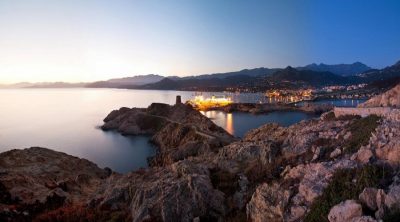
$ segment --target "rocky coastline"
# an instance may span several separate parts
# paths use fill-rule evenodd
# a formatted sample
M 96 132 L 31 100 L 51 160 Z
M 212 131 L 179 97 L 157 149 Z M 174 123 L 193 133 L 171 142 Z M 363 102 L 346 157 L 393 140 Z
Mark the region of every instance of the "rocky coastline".
M 101 169 L 91 162 L 44 148 L 31 148 L 0 153 L 0 221 L 256 221 L 304 221 L 357 222 L 400 221 L 400 121 L 374 115 L 364 117 L 353 115 L 335 116 L 335 112 L 325 112 L 321 117 L 301 122 L 288 127 L 283 127 L 276 124 L 268 124 L 249 131 L 241 141 L 233 137 L 188 105 L 178 104 L 171 106 L 163 104 L 154 104 L 145 109 L 123 108 L 111 112 L 104 120 L 103 130 L 115 130 L 126 135 L 151 134 L 153 142 L 159 146 L 159 151 L 151 162 L 151 167 L 120 175 L 108 169 Z

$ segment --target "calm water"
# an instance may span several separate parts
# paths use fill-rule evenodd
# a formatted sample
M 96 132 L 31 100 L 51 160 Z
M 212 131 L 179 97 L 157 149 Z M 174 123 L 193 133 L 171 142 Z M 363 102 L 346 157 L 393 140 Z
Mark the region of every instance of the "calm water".
M 318 100 L 313 102 L 313 103 L 320 104 L 331 104 L 338 107 L 355 107 L 360 104 L 366 101 L 366 99 L 325 99 L 323 100 Z M 302 105 L 305 103 L 303 102 L 299 102 L 298 105 Z
M 118 172 L 127 172 L 138 168 L 147 166 L 147 157 L 155 154 L 155 148 L 147 142 L 149 138 L 144 136 L 130 137 L 125 137 L 113 132 L 104 132 L 98 129 L 106 115 L 112 110 L 123 106 L 130 107 L 146 107 L 153 102 L 174 103 L 176 94 L 181 95 L 184 102 L 195 94 L 191 92 L 166 91 L 106 89 L 0 89 L 0 152 L 16 148 L 19 149 L 34 146 L 46 147 L 91 160 L 101 167 L 109 167 Z M 277 122 L 283 125 L 289 125 L 312 116 L 303 113 L 293 112 L 278 112 L 265 115 L 255 115 L 243 113 L 227 114 L 215 111 L 204 113 L 235 136 L 242 136 L 250 129 L 255 128 L 267 122 Z M 260 96 L 256 94 L 235 94 L 233 98 L 237 102 L 251 102 Z
M 219 111 L 208 111 L 202 113 L 214 121 L 218 125 L 222 127 L 232 134 L 238 137 L 243 137 L 249 130 L 260 127 L 262 125 L 273 122 L 278 123 L 283 126 L 288 126 L 301 121 L 305 119 L 315 118 L 317 115 L 308 114 L 301 112 L 272 112 L 267 114 L 257 115 L 246 113 L 240 113 L 236 112 L 232 113 L 226 113 Z

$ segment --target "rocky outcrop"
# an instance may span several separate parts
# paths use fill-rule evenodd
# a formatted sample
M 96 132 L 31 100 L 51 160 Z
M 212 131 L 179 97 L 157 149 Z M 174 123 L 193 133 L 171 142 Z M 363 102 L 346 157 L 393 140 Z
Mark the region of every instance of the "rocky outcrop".
M 290 195 L 290 191 L 282 189 L 279 185 L 275 183 L 271 185 L 264 183 L 256 189 L 250 201 L 247 205 L 247 211 L 248 219 L 255 222 L 272 221 L 270 222 L 279 221 L 283 221 L 284 213 L 289 201 Z
M 352 158 L 357 160 L 362 163 L 368 163 L 372 159 L 378 159 L 383 160 L 394 166 L 398 166 L 400 163 L 400 125 L 398 122 L 383 120 L 381 124 L 377 128 L 375 132 L 371 136 L 367 145 L 361 147 L 358 151 Z
M 102 186 L 96 197 L 92 199 L 92 203 L 99 203 L 100 208 L 109 208 L 130 213 L 133 221 L 191 221 L 197 217 L 212 220 L 216 220 L 221 219 L 224 214 L 224 196 L 222 192 L 213 188 L 209 175 L 209 170 L 205 167 L 200 165 L 194 164 L 189 161 L 181 161 L 163 168 L 152 168 L 137 172 L 130 173 L 126 175 L 112 175 Z
M 353 200 L 347 200 L 343 202 L 342 202 L 331 209 L 329 213 L 328 218 L 330 222 L 348 222 L 352 221 L 357 218 L 359 221 L 359 217 L 363 216 L 362 215 L 362 206 L 355 201 Z
M 376 96 L 372 98 L 364 103 L 360 104 L 359 107 L 367 108 L 370 107 L 389 107 L 400 108 L 400 84 L 398 84 L 398 85 L 384 93 Z
M 202 153 L 212 152 L 216 151 L 221 147 L 234 141 L 234 137 L 221 128 L 216 125 L 209 119 L 188 105 L 178 104 L 172 106 L 165 104 L 154 103 L 145 109 L 139 108 L 122 108 L 111 112 L 104 120 L 104 124 L 101 128 L 104 130 L 116 130 L 124 135 L 130 135 L 149 134 L 153 135 L 151 141 L 158 146 L 158 151 L 155 157 L 151 160 L 151 165 L 166 165 L 191 156 L 196 156 Z
M 13 218 L 17 220 L 28 220 L 33 215 L 45 210 L 59 207 L 68 204 L 74 204 L 83 203 L 89 199 L 89 197 L 95 193 L 97 188 L 102 182 L 106 178 L 111 174 L 111 170 L 107 169 L 101 169 L 87 160 L 75 157 L 59 152 L 37 147 L 21 150 L 12 150 L 0 154 L 0 220 L 5 221 Z

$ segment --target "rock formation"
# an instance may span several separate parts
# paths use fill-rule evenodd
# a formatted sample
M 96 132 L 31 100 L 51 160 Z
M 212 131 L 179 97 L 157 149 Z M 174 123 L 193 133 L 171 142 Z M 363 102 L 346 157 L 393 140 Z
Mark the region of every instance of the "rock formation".
M 158 103 L 154 103 L 146 109 L 136 108 L 129 109 L 124 107 L 111 112 L 104 120 L 105 124 L 102 127 L 103 130 L 116 130 L 125 135 L 130 135 L 149 134 L 153 135 L 151 141 L 155 143 L 159 148 L 157 153 L 150 163 L 153 165 L 161 165 L 170 164 L 178 160 L 181 160 L 190 156 L 195 156 L 201 153 L 213 152 L 224 145 L 228 144 L 234 140 L 234 137 L 190 106 L 179 103 L 173 106 Z
M 364 103 L 360 104 L 359 107 L 367 108 L 368 107 L 389 107 L 400 108 L 400 84 L 398 84 L 398 85 L 384 93 L 376 96 L 372 98 Z
M 19 150 L 12 150 L 0 154 L 0 221 L 7 221 L 12 218 L 15 221 L 29 221 L 30 216 L 49 209 L 57 208 L 66 204 L 76 204 L 85 203 L 95 192 L 98 186 L 112 173 L 110 169 L 101 169 L 89 161 L 58 152 L 42 148 L 34 147 L 29 149 Z

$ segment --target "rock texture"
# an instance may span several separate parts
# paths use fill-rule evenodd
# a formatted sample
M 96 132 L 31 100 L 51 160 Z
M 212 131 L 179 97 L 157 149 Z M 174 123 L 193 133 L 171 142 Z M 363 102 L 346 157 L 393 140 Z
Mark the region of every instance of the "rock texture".
M 288 204 L 290 196 L 290 191 L 282 189 L 279 185 L 275 183 L 271 185 L 264 183 L 257 188 L 250 201 L 247 205 L 247 210 L 248 218 L 252 221 L 256 222 L 271 221 L 282 221 L 284 216 L 284 211 Z
M 19 150 L 12 150 L 0 154 L 0 207 L 2 210 L 0 213 L 0 220 L 7 221 L 5 218 L 10 219 L 23 220 L 28 219 L 31 215 L 44 210 L 61 206 L 65 204 L 75 204 L 87 201 L 95 192 L 100 183 L 111 174 L 111 170 L 101 169 L 87 160 L 78 158 L 62 153 L 42 148 L 34 147 L 29 149 Z
M 355 201 L 353 200 L 346 200 L 346 201 L 339 204 L 335 206 L 331 209 L 329 213 L 328 218 L 330 222 L 340 222 L 353 221 L 353 219 L 360 219 L 358 218 L 362 216 L 362 206 Z
M 159 147 L 158 152 L 151 162 L 152 165 L 166 165 L 186 158 L 190 156 L 195 156 L 202 153 L 212 152 L 234 140 L 233 136 L 229 134 L 224 130 L 216 125 L 210 120 L 194 109 L 190 105 L 178 104 L 172 106 L 165 104 L 154 103 L 146 109 L 138 108 L 122 108 L 111 112 L 104 120 L 104 124 L 101 128 L 104 130 L 116 130 L 124 135 L 130 135 L 149 134 L 153 135 L 151 140 Z
M 359 105 L 361 107 L 367 108 L 368 107 L 391 107 L 400 108 L 400 84 L 398 84 L 398 85 L 384 93 L 376 96 L 372 98 L 364 103 Z
M 141 172 L 135 172 L 124 175 L 113 175 L 102 186 L 98 195 L 91 201 L 98 203 L 101 208 L 110 208 L 125 211 L 132 214 L 132 221 L 191 221 L 197 217 L 219 220 L 224 213 L 224 205 L 223 207 L 224 196 L 222 192 L 213 188 L 209 175 L 209 171 L 206 167 L 194 164 L 189 161 L 180 161 L 164 168 L 160 168 L 148 169 Z

